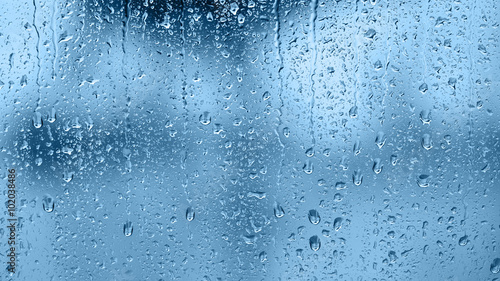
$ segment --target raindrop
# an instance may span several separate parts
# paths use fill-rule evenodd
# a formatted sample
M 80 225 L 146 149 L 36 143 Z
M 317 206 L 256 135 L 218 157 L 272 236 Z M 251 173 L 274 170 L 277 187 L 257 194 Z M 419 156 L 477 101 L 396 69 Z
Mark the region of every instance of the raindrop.
M 380 174 L 382 172 L 383 166 L 381 163 L 381 159 L 379 158 L 378 158 L 374 160 L 374 163 L 372 168 L 375 173 L 376 174 Z
M 353 177 L 353 183 L 357 186 L 361 185 L 362 184 L 363 176 L 360 170 L 359 169 L 355 171 L 354 171 L 353 175 L 352 179 Z
M 319 250 L 321 246 L 321 242 L 318 236 L 314 235 L 309 240 L 310 247 L 313 251 L 317 251 Z
M 313 165 L 311 161 L 309 160 L 307 160 L 303 167 L 303 171 L 307 174 L 312 174 L 313 172 Z
M 132 235 L 133 233 L 133 227 L 132 222 L 128 221 L 124 224 L 123 228 L 123 232 L 126 237 L 128 237 Z
M 192 207 L 188 207 L 186 211 L 186 220 L 189 221 L 193 221 L 195 218 L 195 212 L 193 208 Z
M 315 225 L 319 224 L 319 223 L 321 220 L 320 216 L 318 212 L 318 211 L 313 209 L 309 211 L 308 216 L 310 222 Z
M 41 113 L 37 112 L 35 112 L 35 115 L 32 120 L 33 126 L 38 129 L 39 128 L 41 128 L 43 124 L 42 116 Z
M 395 166 L 397 164 L 398 160 L 397 155 L 391 155 L 391 160 L 390 160 L 392 165 Z
M 500 258 L 495 258 L 491 264 L 490 267 L 490 271 L 495 274 L 499 273 L 500 271 Z
M 425 83 L 424 83 L 419 87 L 419 91 L 423 94 L 425 94 L 428 90 L 428 85 Z
M 211 117 L 209 112 L 205 111 L 206 112 L 202 112 L 204 113 L 200 115 L 199 120 L 201 124 L 206 125 L 210 124 L 211 122 Z
M 345 182 L 337 182 L 335 185 L 336 190 L 343 190 L 343 189 L 347 188 L 347 186 Z
M 460 246 L 464 246 L 467 245 L 468 241 L 468 237 L 469 236 L 465 235 L 459 239 L 459 244 Z
M 380 131 L 379 133 L 378 131 L 375 141 L 376 145 L 381 149 L 384 145 L 386 141 L 386 138 L 384 132 Z
M 265 262 L 267 259 L 267 253 L 264 251 L 263 251 L 259 254 L 259 258 L 261 262 Z
M 310 148 L 306 150 L 306 155 L 307 157 L 311 157 L 314 156 L 314 149 L 312 148 Z
M 361 151 L 360 142 L 359 140 L 356 140 L 354 144 L 353 151 L 353 152 L 355 156 L 360 154 Z
M 290 135 L 290 131 L 288 127 L 284 127 L 286 128 L 283 128 L 283 135 L 288 138 Z
M 356 118 L 358 115 L 358 108 L 357 106 L 353 106 L 349 111 L 349 116 L 352 118 Z
M 431 138 L 432 137 L 428 134 L 424 134 L 422 138 L 421 143 L 422 147 L 427 150 L 430 150 L 433 146 Z
M 230 6 L 230 12 L 234 15 L 236 15 L 239 9 L 239 7 L 237 3 L 235 2 L 233 2 Z
M 419 176 L 418 176 L 417 180 L 417 184 L 421 187 L 427 187 L 429 186 L 430 176 L 428 175 L 423 174 Z
M 423 124 L 430 124 L 431 120 L 431 114 L 430 110 L 422 110 L 420 114 L 420 120 L 421 120 Z
M 337 217 L 334 221 L 334 229 L 335 231 L 339 231 L 342 227 L 343 219 L 341 217 Z
M 274 213 L 275 217 L 280 218 L 281 218 L 285 215 L 285 211 L 284 210 L 281 206 L 280 204 L 276 203 L 275 204 L 274 209 Z
M 53 108 L 52 108 L 48 115 L 47 120 L 50 123 L 52 123 L 56 121 L 56 110 Z
M 42 205 L 45 212 L 49 213 L 53 212 L 54 208 L 54 202 L 53 198 L 49 195 L 45 195 L 42 200 Z
M 396 262 L 397 258 L 395 251 L 390 251 L 388 255 L 389 257 L 389 261 L 392 263 Z
M 269 99 L 270 99 L 271 95 L 267 90 L 266 93 L 265 91 L 262 97 L 263 101 L 265 101 Z

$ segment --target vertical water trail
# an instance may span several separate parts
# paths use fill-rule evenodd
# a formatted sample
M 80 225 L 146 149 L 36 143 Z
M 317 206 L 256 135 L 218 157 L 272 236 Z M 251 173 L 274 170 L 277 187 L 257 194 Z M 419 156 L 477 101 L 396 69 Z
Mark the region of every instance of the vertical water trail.
M 181 6 L 180 17 L 179 15 L 180 31 L 181 34 L 180 41 L 182 53 L 181 52 L 182 57 L 180 70 L 182 74 L 182 85 L 181 89 L 183 113 L 184 117 L 183 128 L 183 136 L 185 140 L 189 139 L 187 137 L 189 122 L 189 111 L 187 105 L 187 75 L 185 71 L 186 67 L 186 54 L 185 43 L 186 39 L 185 35 L 186 23 L 184 19 L 185 4 L 184 0 L 180 1 Z M 181 169 L 183 170 L 184 176 L 182 186 L 188 202 L 189 204 L 191 201 L 190 196 L 188 191 L 189 175 L 188 171 L 186 171 L 186 166 L 188 158 L 188 153 L 186 143 L 186 141 L 181 142 L 182 147 L 181 152 Z
M 40 46 L 40 35 L 36 22 L 36 16 L 38 7 L 37 6 L 36 0 L 33 0 L 34 11 L 33 14 L 32 21 L 37 37 L 36 49 L 37 67 L 37 74 L 36 81 L 37 89 L 39 96 L 35 110 L 36 111 L 40 109 L 41 97 L 41 89 L 40 80 L 41 68 L 40 49 L 39 44 Z
M 317 10 L 318 4 L 317 0 L 311 0 L 310 6 L 311 10 L 310 25 L 310 44 L 312 47 L 312 56 L 310 68 L 309 82 L 310 86 L 309 92 L 310 94 L 310 99 L 309 118 L 310 128 L 309 128 L 312 140 L 312 147 L 316 146 L 315 145 L 314 126 L 313 115 L 313 111 L 315 100 L 314 78 L 316 69 L 317 54 L 316 33 L 316 28 Z
M 58 53 L 58 49 L 56 25 L 56 14 L 57 8 L 56 10 L 57 4 L 57 0 L 53 0 L 52 5 L 52 16 L 51 23 L 52 39 L 52 43 L 54 47 L 54 54 L 52 70 L 52 80 L 55 80 L 57 71 L 56 70 Z
M 279 84 L 278 87 L 279 109 L 278 110 L 278 125 L 275 129 L 275 134 L 277 135 L 278 141 L 281 147 L 280 159 L 280 163 L 278 171 L 277 180 L 277 189 L 279 194 L 281 184 L 282 172 L 284 163 L 285 153 L 285 146 L 281 139 L 281 136 L 278 130 L 283 125 L 282 118 L 282 111 L 284 104 L 282 95 L 283 89 L 283 81 L 281 73 L 282 69 L 284 68 L 283 63 L 283 58 L 281 53 L 280 24 L 279 10 L 280 0 L 275 0 L 273 7 L 273 12 L 276 23 L 275 26 L 275 30 L 274 43 L 277 53 L 277 57 L 279 65 L 277 75 Z

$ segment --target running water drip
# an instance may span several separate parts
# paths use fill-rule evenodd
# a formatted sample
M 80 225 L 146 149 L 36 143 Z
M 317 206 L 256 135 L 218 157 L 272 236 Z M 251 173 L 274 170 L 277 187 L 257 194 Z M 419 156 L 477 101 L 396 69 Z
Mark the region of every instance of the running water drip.
M 317 56 L 316 33 L 316 28 L 317 10 L 318 4 L 317 0 L 311 0 L 310 7 L 311 7 L 310 28 L 310 44 L 312 47 L 312 57 L 310 69 L 310 74 L 309 78 L 310 88 L 309 90 L 310 94 L 310 110 L 309 114 L 310 124 L 310 132 L 312 140 L 312 147 L 316 146 L 315 145 L 314 126 L 313 115 L 313 111 L 315 100 L 314 79 L 316 67 Z
M 187 88 L 188 87 L 187 80 L 187 75 L 185 71 L 186 67 L 186 55 L 185 44 L 186 40 L 185 33 L 185 27 L 186 23 L 184 17 L 185 8 L 185 4 L 184 0 L 180 1 L 181 9 L 179 18 L 181 38 L 180 44 L 182 51 L 181 55 L 182 57 L 180 70 L 182 74 L 182 79 L 183 79 L 181 91 L 183 112 L 183 120 L 184 118 L 183 127 L 183 133 L 184 139 L 188 139 L 187 135 L 189 126 L 189 111 L 187 105 L 187 95 L 188 97 Z M 182 142 L 181 159 L 181 169 L 184 170 L 184 178 L 182 186 L 184 190 L 188 203 L 191 203 L 191 201 L 188 190 L 189 174 L 186 170 L 186 165 L 188 158 L 188 149 L 185 141 Z M 205 125 L 207 125 L 211 122 L 211 118 L 208 112 L 204 112 L 204 113 L 200 118 L 200 122 Z
M 56 65 L 57 67 L 58 47 L 57 39 L 56 24 L 56 14 L 57 8 L 56 10 L 57 4 L 57 0 L 53 0 L 52 5 L 52 18 L 51 23 L 52 39 L 52 43 L 54 47 L 53 67 L 52 72 L 52 81 L 53 79 L 54 81 L 57 76 Z
M 36 23 L 37 5 L 36 0 L 33 0 L 34 9 L 33 16 L 33 25 L 36 32 L 37 38 L 36 48 L 37 66 L 38 68 L 36 80 L 36 84 L 38 87 L 37 92 L 38 90 L 39 96 L 39 97 L 37 101 L 37 105 L 35 109 L 35 111 L 39 110 L 40 108 L 41 96 L 41 92 L 40 87 L 41 89 L 40 80 L 41 66 L 40 53 L 39 48 L 40 50 L 40 34 Z

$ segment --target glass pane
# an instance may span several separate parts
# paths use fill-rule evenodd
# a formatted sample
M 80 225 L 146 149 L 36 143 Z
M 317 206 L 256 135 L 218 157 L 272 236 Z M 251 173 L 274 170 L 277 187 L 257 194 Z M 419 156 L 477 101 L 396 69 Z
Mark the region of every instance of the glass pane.
M 25 1 L 5 2 L 0 10 L 0 84 L 2 201 L 6 203 L 1 213 L 0 244 L 3 269 L 0 280 L 371 280 L 497 280 L 500 271 L 499 130 L 500 84 L 499 3 L 493 0 L 427 1 L 351 0 L 347 1 L 183 0 L 167 1 L 149 0 Z

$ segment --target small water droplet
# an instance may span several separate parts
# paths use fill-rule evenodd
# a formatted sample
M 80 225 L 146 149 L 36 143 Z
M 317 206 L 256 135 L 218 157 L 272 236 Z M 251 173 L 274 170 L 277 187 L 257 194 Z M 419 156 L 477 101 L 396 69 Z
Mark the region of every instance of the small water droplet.
M 375 174 L 380 174 L 382 172 L 383 166 L 381 163 L 381 160 L 382 159 L 378 158 L 374 160 L 374 163 L 372 169 L 373 170 Z
M 430 124 L 431 120 L 431 111 L 429 110 L 422 110 L 420 114 L 420 120 L 421 120 L 423 124 Z
M 361 147 L 360 140 L 356 140 L 353 147 L 353 152 L 355 156 L 359 155 L 361 151 Z
M 266 93 L 265 91 L 262 97 L 263 101 L 265 101 L 269 99 L 270 99 L 271 95 L 267 90 Z
M 321 220 L 319 213 L 317 210 L 312 209 L 312 210 L 309 211 L 308 216 L 310 222 L 315 225 L 319 224 L 319 223 Z
M 397 163 L 398 161 L 397 155 L 391 155 L 391 163 L 394 167 Z
M 426 150 L 430 150 L 433 146 L 431 138 L 432 137 L 428 134 L 424 134 L 422 137 L 421 143 L 422 147 Z
M 41 128 L 43 124 L 42 116 L 41 113 L 37 112 L 35 112 L 35 114 L 32 120 L 33 126 L 38 129 L 39 128 Z
M 313 251 L 317 251 L 319 250 L 321 246 L 321 242 L 318 236 L 314 235 L 309 240 L 310 247 Z
M 423 175 L 418 176 L 417 180 L 417 184 L 421 187 L 428 187 L 429 185 L 430 180 L 430 176 L 429 175 L 421 174 Z
M 267 253 L 264 251 L 263 251 L 259 254 L 259 258 L 261 262 L 265 262 L 267 259 Z
M 190 222 L 191 220 L 192 222 L 195 218 L 195 212 L 193 208 L 192 207 L 188 207 L 186 211 L 186 220 Z
M 359 169 L 355 171 L 354 171 L 353 175 L 352 179 L 353 177 L 353 183 L 357 186 L 361 185 L 362 184 L 363 176 L 360 170 Z
M 124 224 L 123 228 L 123 232 L 126 237 L 128 237 L 132 235 L 133 233 L 133 227 L 132 222 L 128 221 Z
M 282 218 L 285 214 L 285 212 L 281 205 L 277 203 L 275 203 L 274 209 L 274 213 L 275 217 L 280 218 Z
M 376 145 L 381 149 L 384 145 L 386 141 L 386 138 L 384 132 L 380 131 L 379 133 L 378 131 L 375 141 Z
M 49 195 L 45 195 L 42 200 L 42 205 L 45 212 L 49 213 L 53 212 L 54 208 L 54 202 L 53 198 Z
M 211 117 L 209 112 L 206 111 L 202 113 L 199 118 L 200 123 L 204 125 L 207 125 L 211 123 Z
M 306 155 L 307 157 L 311 157 L 314 156 L 314 149 L 312 148 L 310 148 L 306 150 Z
M 309 160 L 307 160 L 303 167 L 303 171 L 307 174 L 312 174 L 313 172 L 313 165 L 311 161 Z
M 358 115 L 358 108 L 357 106 L 353 106 L 349 111 L 349 116 L 352 118 L 356 118 Z
M 426 93 L 428 89 L 428 85 L 425 83 L 424 83 L 420 85 L 419 90 L 422 94 L 425 94 Z
M 334 221 L 334 229 L 335 231 L 339 231 L 342 227 L 343 219 L 341 217 L 337 217 Z
M 466 235 L 462 236 L 459 240 L 459 244 L 460 246 L 464 246 L 468 244 L 468 237 L 469 236 Z
M 283 135 L 288 138 L 290 135 L 290 131 L 288 127 L 284 127 L 286 128 L 283 128 Z

